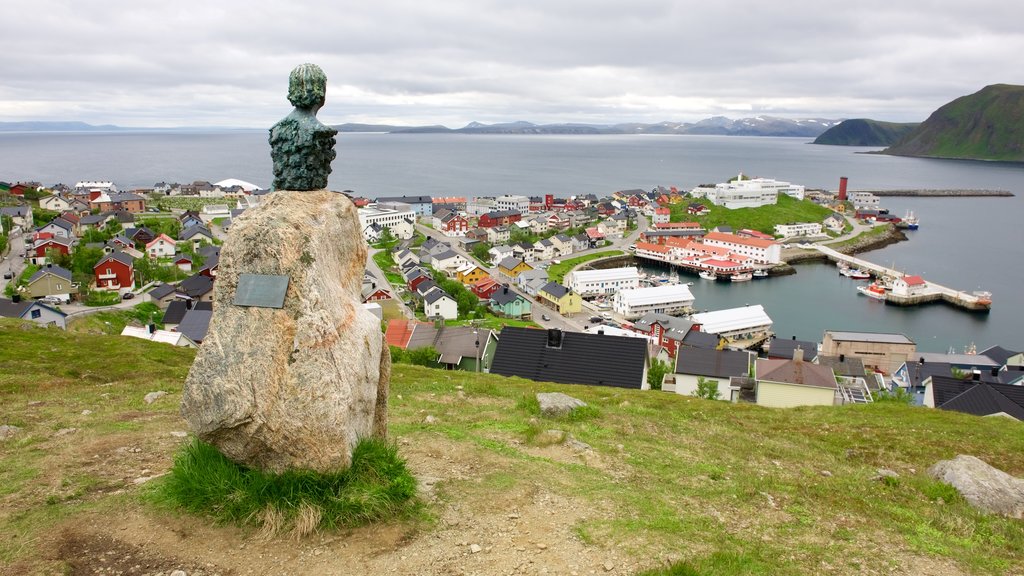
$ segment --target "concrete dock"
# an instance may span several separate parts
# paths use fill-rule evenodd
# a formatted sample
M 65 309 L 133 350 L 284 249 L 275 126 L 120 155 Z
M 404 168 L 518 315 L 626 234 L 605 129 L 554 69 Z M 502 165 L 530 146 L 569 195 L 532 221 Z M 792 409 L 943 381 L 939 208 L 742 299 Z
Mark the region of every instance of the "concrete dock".
M 955 306 L 974 311 L 989 311 L 992 304 L 991 295 L 984 292 L 970 292 L 952 289 L 933 282 L 924 281 L 924 286 L 916 286 L 909 290 L 907 294 L 898 294 L 890 290 L 886 292 L 886 302 L 894 305 L 909 306 L 941 300 Z M 813 247 L 832 261 L 845 263 L 849 266 L 871 272 L 875 277 L 884 277 L 892 279 L 900 279 L 905 277 L 904 272 L 884 267 L 854 256 L 846 255 L 825 246 L 817 245 Z

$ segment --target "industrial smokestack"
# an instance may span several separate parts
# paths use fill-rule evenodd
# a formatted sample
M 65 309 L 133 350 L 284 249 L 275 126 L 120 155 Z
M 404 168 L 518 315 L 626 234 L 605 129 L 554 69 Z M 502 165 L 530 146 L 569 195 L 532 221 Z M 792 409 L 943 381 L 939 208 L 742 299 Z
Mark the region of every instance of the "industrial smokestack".
M 848 178 L 843 175 L 840 179 L 838 198 L 839 201 L 847 201 L 847 190 Z

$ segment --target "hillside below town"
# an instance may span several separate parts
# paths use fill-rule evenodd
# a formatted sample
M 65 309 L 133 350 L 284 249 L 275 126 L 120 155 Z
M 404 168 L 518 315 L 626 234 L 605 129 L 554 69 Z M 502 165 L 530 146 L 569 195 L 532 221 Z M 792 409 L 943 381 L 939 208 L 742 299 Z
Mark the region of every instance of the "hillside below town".
M 221 525 L 159 506 L 149 496 L 190 434 L 178 411 L 181 389 L 195 350 L 105 334 L 101 322 L 66 331 L 0 318 L 0 406 L 0 571 L 9 574 L 61 573 L 188 574 L 266 574 L 300 570 L 307 574 L 911 574 L 918 575 L 1007 574 L 1024 572 L 1024 523 L 975 511 L 953 489 L 930 478 L 925 471 L 937 461 L 968 453 L 1016 476 L 1024 475 L 1024 428 L 1020 422 L 910 406 L 895 402 L 781 409 L 709 400 L 660 391 L 557 384 L 399 364 L 393 370 L 389 411 L 391 437 L 419 481 L 422 512 L 384 524 L 319 533 L 299 539 L 261 539 L 257 528 Z M 541 417 L 534 395 L 557 390 L 584 401 L 588 406 L 564 418 Z

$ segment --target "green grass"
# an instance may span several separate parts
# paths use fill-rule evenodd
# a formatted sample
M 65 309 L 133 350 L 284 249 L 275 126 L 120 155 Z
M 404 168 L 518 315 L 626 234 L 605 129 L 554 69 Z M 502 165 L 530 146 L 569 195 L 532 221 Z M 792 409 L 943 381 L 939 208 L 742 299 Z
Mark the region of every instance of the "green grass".
M 704 228 L 708 230 L 721 225 L 731 226 L 734 230 L 751 229 L 774 235 L 774 225 L 798 222 L 821 222 L 832 213 L 831 209 L 816 204 L 808 200 L 798 200 L 780 193 L 777 204 L 753 208 L 730 209 L 715 205 L 706 200 L 695 201 L 709 207 L 710 213 L 704 216 L 689 215 L 686 210 L 688 202 L 670 205 L 672 222 L 697 221 Z
M 833 249 L 841 251 L 843 248 L 856 245 L 868 239 L 880 237 L 890 232 L 893 227 L 892 223 L 891 224 L 877 225 L 851 238 L 837 242 L 825 243 L 825 245 Z
M 388 427 L 417 475 L 436 477 L 435 495 L 422 514 L 460 519 L 455 529 L 440 521 L 421 528 L 415 539 L 474 526 L 478 515 L 505 515 L 513 506 L 550 521 L 544 528 L 575 535 L 564 542 L 600 556 L 609 549 L 651 574 L 771 574 L 958 573 L 999 575 L 1024 572 L 1024 523 L 976 511 L 949 486 L 929 478 L 926 470 L 939 460 L 970 453 L 1015 476 L 1024 476 L 1024 423 L 909 406 L 899 402 L 781 410 L 646 391 L 554 384 L 397 364 L 393 365 Z M 170 522 L 129 481 L 141 473 L 133 455 L 116 451 L 118 447 L 141 445 L 154 475 L 166 471 L 181 445 L 167 432 L 186 429 L 176 400 L 195 351 L 130 338 L 69 333 L 0 318 L 0 423 L 18 425 L 23 431 L 0 445 L 0 563 L 42 563 L 51 551 L 46 545 L 66 522 L 85 514 L 110 513 L 112 518 L 130 516 L 162 526 Z M 563 420 L 542 418 L 535 409 L 534 393 L 558 391 L 582 399 L 590 408 Z M 591 446 L 592 457 L 585 461 L 565 446 L 536 440 L 553 428 Z M 152 390 L 167 390 L 169 398 L 147 406 L 141 396 Z M 894 469 L 900 476 L 889 483 L 873 480 L 878 468 Z M 80 428 L 75 435 L 54 439 L 55 431 L 67 427 Z M 543 502 L 562 502 L 550 516 Z M 285 530 L 285 512 L 271 518 Z M 228 538 L 214 529 L 203 529 L 213 538 Z
M 154 501 L 180 508 L 192 513 L 209 516 L 219 521 L 243 525 L 255 524 L 272 534 L 287 531 L 302 535 L 317 530 L 359 526 L 370 522 L 408 516 L 417 509 L 416 481 L 397 452 L 397 447 L 384 441 L 364 439 L 354 449 L 351 467 L 343 471 L 331 473 L 297 470 L 274 474 L 244 467 L 223 456 L 214 446 L 195 440 L 181 448 L 168 475 L 156 485 L 152 494 Z
M 235 208 L 238 201 L 234 198 L 209 198 L 187 197 L 168 197 L 162 196 L 157 200 L 148 201 L 155 206 L 163 210 L 174 208 L 199 212 L 205 205 L 226 205 L 230 209 Z
M 614 250 L 610 250 L 562 260 L 559 264 L 552 264 L 548 269 L 549 279 L 556 282 L 561 282 L 566 274 L 576 266 L 583 263 L 594 260 L 607 257 L 624 255 L 623 251 Z

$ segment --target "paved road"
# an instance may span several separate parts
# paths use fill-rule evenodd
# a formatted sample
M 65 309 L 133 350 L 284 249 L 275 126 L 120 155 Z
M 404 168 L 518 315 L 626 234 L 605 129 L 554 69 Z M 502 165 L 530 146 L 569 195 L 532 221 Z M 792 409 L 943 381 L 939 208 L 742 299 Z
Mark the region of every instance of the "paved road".
M 9 238 L 9 243 L 8 252 L 0 261 L 0 273 L 12 272 L 12 278 L 9 280 L 3 280 L 0 274 L 1 285 L 0 283 L 0 291 L 6 288 L 7 284 L 15 281 L 19 276 L 26 266 L 25 260 L 19 256 L 25 251 L 25 234 L 20 234 L 17 236 Z

